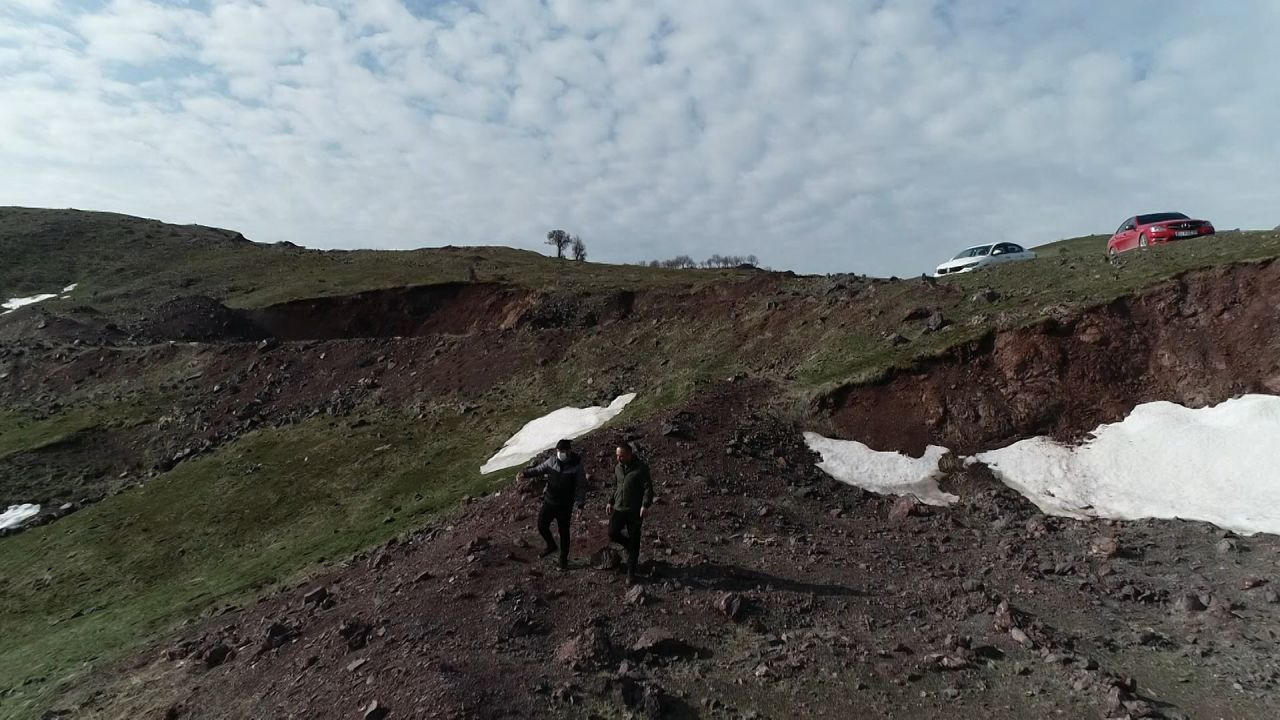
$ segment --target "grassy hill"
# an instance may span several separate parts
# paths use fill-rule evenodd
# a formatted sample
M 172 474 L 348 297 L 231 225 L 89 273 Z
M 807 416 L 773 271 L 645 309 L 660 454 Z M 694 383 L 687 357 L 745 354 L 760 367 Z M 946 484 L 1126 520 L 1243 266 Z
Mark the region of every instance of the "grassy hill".
M 217 298 L 234 307 L 255 307 L 299 298 L 346 294 L 378 288 L 476 280 L 537 287 L 558 286 L 573 289 L 590 289 L 626 284 L 646 286 L 707 282 L 743 271 L 705 271 L 695 275 L 676 270 L 566 262 L 528 251 L 504 247 L 450 248 L 398 251 L 319 251 L 283 244 L 255 244 L 236 232 L 197 225 L 176 225 L 111 213 L 0 207 L 0 281 L 0 297 L 15 297 L 55 291 L 73 282 L 82 284 L 78 297 L 101 309 L 143 308 L 175 295 L 203 294 Z
M 251 244 L 228 230 L 166 224 L 111 214 L 0 208 L 0 296 L 22 295 L 82 283 L 73 300 L 48 302 L 55 314 L 84 304 L 106 313 L 136 314 L 175 294 L 208 294 L 238 308 L 405 285 L 478 280 L 530 289 L 530 308 L 574 293 L 586 302 L 597 295 L 626 290 L 638 297 L 629 314 L 596 322 L 574 317 L 559 326 L 504 328 L 482 321 L 468 333 L 402 338 L 357 338 L 291 343 L 260 352 L 251 344 L 77 346 L 11 341 L 0 358 L 0 472 L 23 472 L 54 489 L 99 481 L 114 494 L 58 521 L 0 541 L 0 716 L 35 717 L 89 667 L 99 666 L 182 622 L 299 577 L 429 521 L 464 496 L 503 487 L 506 475 L 481 477 L 475 469 L 522 423 L 557 406 L 601 402 L 620 392 L 638 390 L 640 398 L 618 422 L 624 426 L 671 411 L 710 383 L 744 372 L 776 384 L 781 402 L 804 414 L 812 396 L 841 383 L 864 382 L 1000 328 L 1013 328 L 1071 308 L 1100 304 L 1194 269 L 1280 257 L 1280 233 L 1231 233 L 1106 261 L 1096 235 L 1037 247 L 1041 259 L 934 282 L 873 280 L 854 276 L 802 277 L 744 271 L 661 270 L 560 261 L 505 248 L 329 252 Z M 917 307 L 946 317 L 940 330 L 905 317 Z M 0 323 L 21 323 L 25 313 L 14 313 Z

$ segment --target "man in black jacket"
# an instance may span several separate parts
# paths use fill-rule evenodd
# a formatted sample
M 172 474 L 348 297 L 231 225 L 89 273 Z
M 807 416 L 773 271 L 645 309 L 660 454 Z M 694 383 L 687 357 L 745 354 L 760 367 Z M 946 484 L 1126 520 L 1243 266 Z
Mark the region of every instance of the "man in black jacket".
M 615 483 L 610 498 L 609 537 L 613 542 L 623 546 L 627 553 L 627 583 L 633 585 L 635 581 L 641 542 L 642 521 L 654 499 L 653 487 L 648 465 L 638 457 L 629 443 L 621 442 L 616 449 Z
M 582 508 L 586 484 L 584 467 L 580 455 L 572 450 L 571 442 L 564 438 L 557 443 L 554 454 L 534 468 L 523 470 L 517 478 L 545 477 L 546 482 L 537 524 L 539 532 L 547 545 L 541 557 L 546 557 L 559 550 L 559 565 L 561 569 L 567 569 L 570 546 L 570 526 L 574 504 Z M 558 547 L 549 529 L 553 518 L 558 526 L 560 541 Z

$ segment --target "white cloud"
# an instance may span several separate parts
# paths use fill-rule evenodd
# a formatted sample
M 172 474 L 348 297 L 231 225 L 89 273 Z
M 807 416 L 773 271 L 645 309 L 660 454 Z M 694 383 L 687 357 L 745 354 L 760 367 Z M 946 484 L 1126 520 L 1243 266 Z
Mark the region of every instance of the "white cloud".
M 1270 49 L 1280 26 L 1280 7 L 1268 0 L 1246 0 L 1211 9 L 1190 0 L 1081 6 L 1071 2 L 962 4 L 916 0 L 816 0 L 798 7 L 761 0 L 669 1 L 639 6 L 619 0 L 492 1 L 466 5 L 384 0 L 225 0 L 211 3 L 114 0 L 88 11 L 76 3 L 22 0 L 0 15 L 0 203 L 105 209 L 234 227 L 261 241 L 288 240 L 327 247 L 502 243 L 536 247 L 548 228 L 561 226 L 584 235 L 596 259 L 621 261 L 678 254 L 753 253 L 774 266 L 903 274 L 918 273 L 975 236 L 1009 236 L 1030 244 L 1110 228 L 1135 211 L 1178 209 L 1211 218 L 1221 227 L 1273 227 L 1275 188 L 1279 187 L 1280 60 Z

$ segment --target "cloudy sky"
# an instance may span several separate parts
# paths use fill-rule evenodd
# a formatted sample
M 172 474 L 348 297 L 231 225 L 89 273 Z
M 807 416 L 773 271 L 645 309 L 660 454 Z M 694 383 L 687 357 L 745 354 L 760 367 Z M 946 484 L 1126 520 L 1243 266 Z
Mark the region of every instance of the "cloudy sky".
M 560 227 L 583 235 L 594 259 L 617 262 L 675 255 L 754 254 L 776 268 L 906 275 L 928 269 L 961 246 L 997 236 L 1032 245 L 1082 233 L 1111 231 L 1127 214 L 1174 209 L 1209 218 L 1220 227 L 1271 228 L 1280 220 L 1280 2 L 1177 0 L 973 0 L 659 0 L 651 3 L 602 0 L 169 0 L 0 0 L 0 205 L 79 207 L 236 228 L 258 241 L 290 240 L 307 246 L 404 248 L 449 244 L 501 244 L 536 248 L 548 229 Z

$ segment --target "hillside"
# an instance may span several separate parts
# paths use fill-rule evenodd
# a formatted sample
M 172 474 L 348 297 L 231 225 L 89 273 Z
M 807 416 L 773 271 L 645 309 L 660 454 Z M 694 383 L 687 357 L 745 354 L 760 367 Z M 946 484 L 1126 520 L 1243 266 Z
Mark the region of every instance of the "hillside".
M 98 213 L 0 208 L 0 297 L 75 290 L 0 318 L 0 504 L 41 503 L 41 524 L 0 540 L 0 715 L 25 718 L 60 709 L 76 716 L 240 717 L 270 706 L 277 715 L 351 717 L 376 695 L 400 718 L 433 706 L 444 716 L 612 716 L 620 694 L 650 694 L 686 714 L 728 718 L 752 706 L 775 718 L 827 688 L 826 709 L 926 717 L 943 709 L 1013 718 L 1056 706 L 1093 714 L 1112 692 L 1199 712 L 1219 708 L 1194 704 L 1247 676 L 1228 709 L 1242 716 L 1273 711 L 1274 669 L 1253 644 L 1280 625 L 1276 612 L 1223 591 L 1202 631 L 1244 640 L 1183 668 L 1189 626 L 1166 608 L 1193 587 L 1232 588 L 1268 574 L 1275 538 L 1231 539 L 1258 552 L 1216 556 L 1217 530 L 1200 524 L 1156 520 L 1098 525 L 1043 517 L 978 469 L 955 472 L 948 482 L 975 490 L 963 507 L 886 518 L 894 502 L 825 479 L 799 437 L 807 429 L 915 454 L 934 442 L 968 453 L 1037 434 L 1074 439 L 1152 399 L 1207 405 L 1244 392 L 1280 392 L 1276 287 L 1280 233 L 1237 233 L 1107 260 L 1092 237 L 1039 247 L 1040 260 L 939 281 L 733 271 L 667 270 L 566 262 L 505 248 L 333 252 L 253 244 L 233 232 Z M 663 502 L 652 524 L 655 564 L 648 603 L 622 603 L 624 587 L 582 566 L 563 576 L 544 571 L 532 556 L 531 501 L 510 492 L 511 472 L 481 477 L 476 469 L 524 422 L 559 407 L 603 404 L 628 391 L 639 396 L 615 424 L 585 439 L 588 458 L 604 473 L 613 433 L 636 437 L 653 460 Z M 576 674 L 553 654 L 596 620 L 618 642 L 658 623 L 706 652 L 709 661 L 651 660 Z M 959 644 L 998 647 L 1001 658 L 970 659 L 953 681 L 927 667 L 930 652 L 959 653 Z M 988 613 L 1003 600 L 1017 607 L 1034 646 L 992 639 Z M 730 590 L 754 607 L 741 625 L 705 611 Z M 336 596 L 332 608 L 302 604 L 298 584 L 309 578 Z M 579 520 L 582 555 L 605 543 L 594 517 Z M 367 626 L 360 648 L 332 649 L 344 623 Z M 205 670 L 197 655 L 222 642 L 237 658 Z M 287 643 L 260 651 L 261 634 L 278 622 L 292 628 Z M 1087 550 L 1101 532 L 1127 550 L 1098 559 Z M 1155 627 L 1160 643 L 1129 639 L 1138 627 Z

